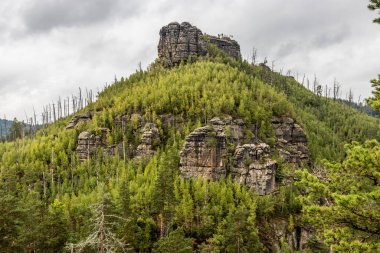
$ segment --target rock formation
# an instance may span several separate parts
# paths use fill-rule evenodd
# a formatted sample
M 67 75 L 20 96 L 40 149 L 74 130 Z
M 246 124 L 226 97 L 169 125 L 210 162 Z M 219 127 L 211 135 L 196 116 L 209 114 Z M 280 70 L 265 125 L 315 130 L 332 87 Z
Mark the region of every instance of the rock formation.
M 180 163 L 181 173 L 184 178 L 192 178 L 201 177 L 207 179 L 211 179 L 215 180 L 226 176 L 226 163 L 225 159 L 226 153 L 226 137 L 223 132 L 217 132 L 210 126 L 206 126 L 195 129 L 187 138 L 180 154 Z
M 142 159 L 146 158 L 150 158 L 155 152 L 155 147 L 160 141 L 159 131 L 156 124 L 152 123 L 147 123 L 142 130 L 141 141 L 141 142 L 138 146 L 136 152 L 135 161 L 139 161 Z
M 209 121 L 209 125 L 195 129 L 186 139 L 180 155 L 180 165 L 181 175 L 185 178 L 191 178 L 200 177 L 213 180 L 222 178 L 229 174 L 238 182 L 252 188 L 259 194 L 264 195 L 272 192 L 276 190 L 275 178 L 278 165 L 277 161 L 271 159 L 272 154 L 277 150 L 285 162 L 293 164 L 297 166 L 310 163 L 310 158 L 309 151 L 307 147 L 307 139 L 302 128 L 291 119 L 286 117 L 280 118 L 273 118 L 272 122 L 276 135 L 277 141 L 275 150 L 271 150 L 270 146 L 254 137 L 250 140 L 245 136 L 246 130 L 252 130 L 240 119 L 233 119 L 229 116 L 222 119 L 215 117 Z M 227 146 L 234 148 L 234 152 L 227 151 Z
M 181 23 L 173 22 L 161 28 L 160 33 L 160 38 L 158 48 L 158 54 L 159 58 L 168 60 L 169 65 L 177 64 L 181 62 L 182 60 L 186 61 L 191 56 L 198 56 L 207 54 L 207 43 L 202 39 L 203 35 L 201 31 L 196 27 L 186 22 Z
M 227 55 L 233 58 L 238 59 L 241 57 L 240 49 L 240 45 L 234 40 L 229 37 L 225 36 L 216 37 L 214 36 L 210 36 L 210 42 L 215 45 L 220 49 L 224 51 Z
M 166 26 L 162 27 L 160 31 L 160 38 L 158 48 L 158 57 L 162 60 L 164 60 L 166 64 L 170 66 L 178 64 L 182 61 L 186 62 L 191 56 L 202 56 L 208 54 L 208 48 L 206 40 L 201 30 L 187 22 L 184 22 L 180 24 L 176 22 L 172 22 Z M 209 36 L 209 41 L 225 52 L 231 57 L 238 59 L 240 56 L 240 47 L 237 42 L 228 37 L 220 36 L 222 37 Z
M 248 144 L 240 145 L 236 148 L 235 153 L 233 157 L 233 165 L 231 171 L 234 178 L 241 184 L 245 185 L 250 188 L 252 188 L 258 193 L 262 195 L 270 193 L 275 189 L 275 175 L 277 167 L 277 162 L 269 158 L 270 152 L 270 146 L 264 143 L 260 143 L 258 144 Z
M 91 120 L 93 116 L 93 111 L 90 110 L 90 111 L 77 115 L 74 116 L 66 127 L 66 129 L 72 129 L 76 127 L 80 122 L 86 122 Z
M 286 117 L 279 118 L 277 117 L 273 117 L 272 122 L 277 140 L 276 146 L 279 153 L 286 163 L 292 163 L 298 166 L 305 164 L 309 165 L 311 161 L 310 160 L 310 154 L 309 150 L 307 146 L 307 138 L 303 130 L 300 125 L 296 124 L 292 118 Z
M 106 137 L 108 129 L 104 128 L 100 128 L 100 134 L 96 135 L 90 132 L 86 131 L 83 132 L 79 134 L 78 139 L 78 144 L 76 150 L 77 154 L 81 162 L 87 160 L 96 153 L 97 148 L 102 147 L 106 147 Z

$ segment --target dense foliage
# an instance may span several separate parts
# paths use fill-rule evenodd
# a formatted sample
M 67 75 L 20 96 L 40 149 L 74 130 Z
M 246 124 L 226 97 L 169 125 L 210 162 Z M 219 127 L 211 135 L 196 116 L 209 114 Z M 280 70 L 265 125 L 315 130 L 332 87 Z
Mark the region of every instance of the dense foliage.
M 342 163 L 330 163 L 326 162 L 326 174 L 319 175 L 319 177 L 307 171 L 299 171 L 301 179 L 297 184 L 305 191 L 302 197 L 304 218 L 308 223 L 312 224 L 325 239 L 328 244 L 332 245 L 334 249 L 340 252 L 376 252 L 380 251 L 380 148 L 380 144 L 376 141 L 367 141 L 363 146 L 356 142 L 346 146 L 346 150 L 347 156 Z

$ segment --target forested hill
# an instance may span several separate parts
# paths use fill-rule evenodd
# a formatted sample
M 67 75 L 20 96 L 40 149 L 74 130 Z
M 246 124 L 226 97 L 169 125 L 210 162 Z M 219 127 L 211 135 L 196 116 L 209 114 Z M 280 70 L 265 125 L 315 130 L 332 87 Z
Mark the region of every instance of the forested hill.
M 12 121 L 1 119 L 0 120 L 0 137 L 6 137 L 8 133 L 10 126 L 11 128 L 12 122 Z
M 140 70 L 128 77 L 117 81 L 102 92 L 97 100 L 72 117 L 64 118 L 39 130 L 33 137 L 0 144 L 0 252 L 103 252 L 167 252 L 290 252 L 298 250 L 309 252 L 328 252 L 327 241 L 308 223 L 303 221 L 301 213 L 304 203 L 300 198 L 302 191 L 293 183 L 297 178 L 295 170 L 313 172 L 322 159 L 341 161 L 344 156 L 344 145 L 349 142 L 380 138 L 380 121 L 338 101 L 312 93 L 292 78 L 273 72 L 265 66 L 251 64 L 241 59 L 239 45 L 230 38 L 207 37 L 188 23 L 171 23 L 160 32 L 159 58 L 144 71 Z M 195 52 L 173 52 L 168 50 L 182 48 L 195 49 L 189 46 L 167 47 L 173 41 L 180 43 L 198 42 Z M 194 36 L 188 39 L 180 39 L 185 36 Z M 186 56 L 186 61 L 177 56 Z

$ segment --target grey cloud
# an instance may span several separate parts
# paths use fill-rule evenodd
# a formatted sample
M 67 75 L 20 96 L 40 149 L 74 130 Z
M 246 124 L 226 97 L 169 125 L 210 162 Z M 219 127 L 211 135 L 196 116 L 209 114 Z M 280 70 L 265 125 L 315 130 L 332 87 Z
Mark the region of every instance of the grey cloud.
M 161 26 L 173 21 L 188 21 L 200 28 L 204 32 L 211 34 L 232 34 L 241 46 L 243 56 L 249 58 L 253 46 L 257 48 L 259 60 L 267 56 L 269 62 L 275 61 L 276 71 L 281 68 L 285 70 L 291 69 L 293 73 L 306 74 L 311 80 L 315 72 L 322 83 L 330 84 L 335 76 L 347 88 L 352 87 L 356 94 L 368 95 L 371 90 L 369 80 L 377 75 L 380 61 L 377 56 L 380 49 L 380 27 L 371 23 L 374 13 L 366 10 L 366 4 L 356 0 L 317 1 L 313 0 L 265 0 L 195 0 L 191 1 L 151 0 L 30 0 L 26 1 L 0 0 L 0 67 L 0 115 L 5 112 L 9 115 L 20 117 L 34 105 L 37 110 L 58 97 L 76 93 L 78 86 L 85 87 L 95 90 L 106 82 L 112 81 L 114 77 L 127 76 L 134 71 L 140 61 L 145 67 L 155 59 L 157 53 L 158 33 Z
M 28 31 L 36 32 L 49 31 L 55 28 L 62 27 L 81 26 L 91 24 L 95 24 L 106 20 L 112 17 L 116 17 L 120 15 L 126 18 L 136 15 L 140 10 L 140 6 L 138 5 L 138 1 L 129 1 L 115 0 L 113 1 L 105 0 L 40 0 L 38 1 L 32 1 L 30 5 L 25 7 L 22 14 L 22 18 L 25 26 Z

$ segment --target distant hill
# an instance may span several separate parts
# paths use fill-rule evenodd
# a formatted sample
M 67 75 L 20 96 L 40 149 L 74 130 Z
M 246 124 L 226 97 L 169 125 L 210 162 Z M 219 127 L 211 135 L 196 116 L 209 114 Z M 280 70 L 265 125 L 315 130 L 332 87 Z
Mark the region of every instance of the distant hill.
M 8 133 L 10 126 L 11 128 L 12 122 L 12 121 L 1 119 L 0 120 L 0 137 L 5 137 Z

